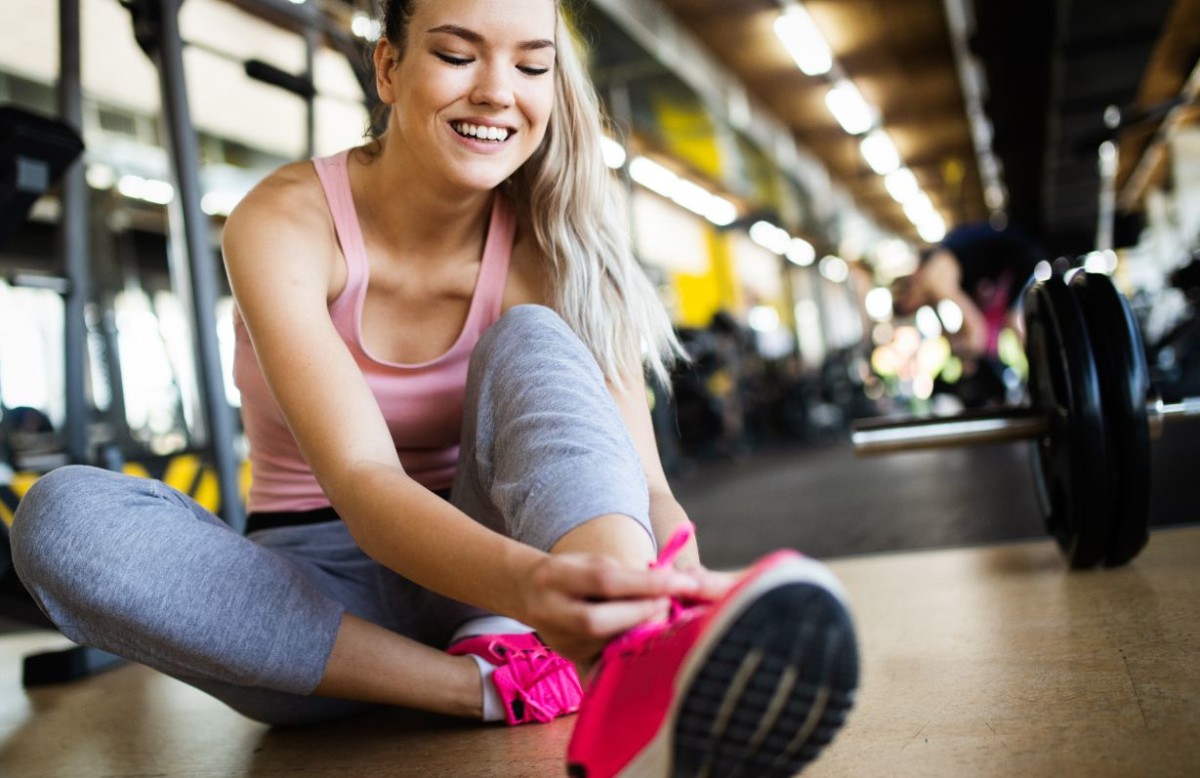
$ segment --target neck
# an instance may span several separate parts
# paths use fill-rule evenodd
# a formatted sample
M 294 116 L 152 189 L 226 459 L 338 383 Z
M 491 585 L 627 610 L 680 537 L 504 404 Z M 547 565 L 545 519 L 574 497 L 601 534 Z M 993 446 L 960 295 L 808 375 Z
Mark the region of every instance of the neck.
M 367 165 L 355 164 L 355 154 L 351 152 L 351 180 L 361 219 L 367 227 L 401 255 L 427 258 L 432 261 L 477 244 L 490 216 L 493 194 L 490 190 L 466 194 L 443 184 L 421 180 L 419 162 L 405 157 L 399 145 L 384 142 L 376 157 Z

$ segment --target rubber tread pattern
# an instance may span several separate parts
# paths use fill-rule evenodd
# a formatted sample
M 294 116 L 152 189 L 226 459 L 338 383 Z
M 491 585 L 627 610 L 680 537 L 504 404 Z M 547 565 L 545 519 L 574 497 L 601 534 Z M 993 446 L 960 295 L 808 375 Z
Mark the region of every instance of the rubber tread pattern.
M 736 619 L 712 650 L 684 696 L 675 725 L 672 778 L 790 778 L 815 759 L 844 723 L 853 703 L 858 680 L 859 662 L 852 623 L 844 606 L 826 589 L 807 583 L 790 583 L 767 592 Z M 782 706 L 777 696 L 781 682 L 791 681 Z M 744 662 L 754 663 L 752 672 L 738 676 Z M 806 723 L 812 729 L 806 738 L 796 740 Z M 774 721 L 763 721 L 774 710 Z

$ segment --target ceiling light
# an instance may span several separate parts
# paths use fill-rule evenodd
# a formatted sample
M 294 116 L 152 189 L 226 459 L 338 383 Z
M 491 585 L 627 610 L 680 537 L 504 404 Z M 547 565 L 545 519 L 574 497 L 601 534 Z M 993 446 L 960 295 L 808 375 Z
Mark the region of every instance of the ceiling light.
M 709 196 L 703 215 L 711 223 L 719 227 L 724 227 L 733 223 L 738 217 L 737 207 L 734 203 L 720 196 L 714 194 Z
M 922 240 L 932 244 L 940 242 L 945 237 L 946 231 L 944 219 L 937 212 L 925 215 L 920 222 L 915 225 Z
M 789 242 L 785 254 L 786 258 L 793 263 L 802 267 L 810 266 L 815 260 L 815 248 L 807 241 L 798 237 L 793 237 Z
M 737 208 L 731 201 L 710 192 L 701 186 L 679 176 L 670 170 L 647 158 L 638 156 L 629 163 L 629 176 L 637 183 L 672 201 L 707 220 L 717 226 L 727 226 L 737 219 Z
M 868 104 L 859 91 L 851 81 L 843 79 L 835 84 L 827 93 L 825 100 L 828 108 L 838 122 L 847 133 L 857 135 L 868 131 L 876 122 L 876 111 Z
M 898 150 L 890 137 L 883 129 L 872 131 L 861 140 L 860 148 L 862 155 L 874 172 L 880 175 L 886 175 L 898 169 L 901 163 Z
M 363 12 L 359 11 L 353 15 L 351 23 L 351 30 L 354 35 L 369 41 L 374 41 L 378 40 L 382 32 L 382 25 L 380 21 Z
M 780 318 L 777 310 L 773 306 L 759 305 L 750 309 L 748 313 L 747 322 L 750 328 L 758 332 L 772 332 L 776 330 L 780 327 Z
M 671 198 L 678 176 L 669 170 L 645 157 L 637 157 L 629 164 L 629 174 L 634 181 L 664 197 Z
M 887 190 L 894 200 L 903 203 L 915 197 L 920 191 L 919 185 L 912 171 L 907 168 L 901 168 L 886 175 L 884 182 Z
M 873 320 L 882 322 L 891 319 L 893 312 L 893 298 L 889 289 L 885 287 L 875 287 L 866 294 L 864 304 L 867 313 Z
M 964 322 L 964 315 L 960 306 L 950 299 L 943 299 L 937 303 L 937 314 L 943 325 L 946 332 L 950 334 L 957 334 L 961 329 Z
M 602 135 L 600 140 L 601 144 L 603 158 L 607 167 L 613 169 L 619 169 L 624 165 L 627 155 L 623 146 L 618 142 L 606 136 Z
M 751 225 L 749 229 L 749 235 L 752 241 L 758 245 L 774 253 L 783 256 L 788 250 L 791 237 L 785 230 L 764 220 L 760 220 Z
M 805 9 L 797 4 L 788 7 L 784 13 L 777 18 L 774 24 L 774 31 L 793 58 L 801 71 L 810 76 L 817 76 L 827 74 L 832 68 L 832 53 L 824 38 Z
M 915 317 L 915 323 L 918 330 L 925 338 L 930 339 L 936 338 L 942 335 L 943 330 L 941 322 L 933 308 L 927 306 L 923 306 L 917 310 Z
M 822 276 L 834 283 L 841 283 L 847 280 L 849 276 L 849 268 L 847 263 L 842 258 L 835 255 L 828 255 L 819 262 L 819 270 Z

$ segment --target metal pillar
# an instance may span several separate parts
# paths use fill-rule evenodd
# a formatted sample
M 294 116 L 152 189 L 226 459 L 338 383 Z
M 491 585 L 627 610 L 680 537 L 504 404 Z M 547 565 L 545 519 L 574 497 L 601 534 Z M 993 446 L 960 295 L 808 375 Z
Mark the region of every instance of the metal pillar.
M 310 18 L 304 29 L 303 35 L 305 46 L 305 77 L 310 87 L 309 93 L 304 96 L 305 104 L 305 118 L 306 140 L 305 155 L 306 159 L 314 157 L 316 152 L 315 61 L 319 33 L 316 27 L 317 20 Z
M 62 205 L 58 236 L 60 262 L 68 282 L 65 297 L 64 345 L 65 363 L 65 447 L 70 462 L 85 463 L 91 460 L 89 448 L 89 413 L 85 383 L 87 328 L 85 310 L 91 291 L 91 282 L 88 251 L 88 195 L 83 156 L 69 166 L 62 179 L 60 199 Z M 57 99 L 60 119 L 82 136 L 82 114 L 80 0 L 59 0 L 60 70 Z
M 238 486 L 237 460 L 233 447 L 235 431 L 233 412 L 226 399 L 216 331 L 215 308 L 217 290 L 213 265 L 214 253 L 209 242 L 209 220 L 201 207 L 202 190 L 199 174 L 197 136 L 190 117 L 182 55 L 182 42 L 178 25 L 179 0 L 158 0 L 159 39 L 155 57 L 159 69 L 163 116 L 185 237 L 184 244 L 194 327 L 198 374 L 208 436 L 207 442 L 218 477 L 223 518 L 237 531 L 244 531 L 245 518 Z

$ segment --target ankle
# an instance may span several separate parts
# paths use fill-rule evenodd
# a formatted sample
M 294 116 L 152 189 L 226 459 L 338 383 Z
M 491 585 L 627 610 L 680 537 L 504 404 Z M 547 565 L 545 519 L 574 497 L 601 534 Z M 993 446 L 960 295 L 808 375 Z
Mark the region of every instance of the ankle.
M 471 655 L 455 657 L 462 670 L 456 675 L 453 694 L 454 708 L 451 713 L 459 717 L 477 720 L 482 720 L 484 712 L 484 681 L 482 672 L 478 664 Z

